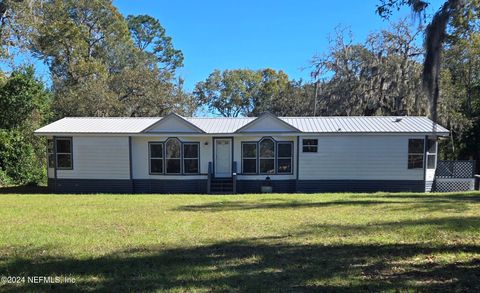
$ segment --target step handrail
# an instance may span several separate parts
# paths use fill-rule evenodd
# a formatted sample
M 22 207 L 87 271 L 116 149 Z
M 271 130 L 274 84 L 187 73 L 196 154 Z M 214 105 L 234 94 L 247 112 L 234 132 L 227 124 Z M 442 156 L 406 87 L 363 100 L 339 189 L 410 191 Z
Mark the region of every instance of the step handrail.
M 235 161 L 233 161 L 232 168 L 232 182 L 233 186 L 232 190 L 233 194 L 236 194 L 236 189 L 237 173 L 237 162 Z
M 212 173 L 212 162 L 208 162 L 208 166 L 207 183 L 207 193 L 209 194 L 211 193 L 211 189 Z

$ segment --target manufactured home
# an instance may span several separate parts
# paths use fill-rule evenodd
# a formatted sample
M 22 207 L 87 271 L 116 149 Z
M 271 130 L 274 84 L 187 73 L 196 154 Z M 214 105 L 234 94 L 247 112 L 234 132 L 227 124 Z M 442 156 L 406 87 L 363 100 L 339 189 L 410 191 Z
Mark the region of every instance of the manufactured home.
M 38 129 L 34 134 L 47 137 L 47 144 L 49 188 L 54 192 L 65 193 L 256 193 L 263 191 L 281 192 L 402 191 L 427 192 L 431 189 L 437 163 L 437 141 L 439 137 L 448 136 L 449 131 L 425 117 L 277 117 L 269 112 L 257 117 L 225 118 L 211 118 L 183 117 L 174 113 L 162 118 L 64 118 Z

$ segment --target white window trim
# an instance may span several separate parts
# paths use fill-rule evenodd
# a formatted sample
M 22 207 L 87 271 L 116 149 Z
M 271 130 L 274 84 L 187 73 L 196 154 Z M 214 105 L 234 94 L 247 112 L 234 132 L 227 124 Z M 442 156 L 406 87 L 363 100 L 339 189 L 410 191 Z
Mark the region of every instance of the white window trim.
M 426 168 L 430 170 L 436 169 L 437 165 L 437 160 L 438 146 L 438 142 L 434 139 L 429 139 L 425 140 L 428 142 L 427 145 L 426 160 Z M 429 148 L 430 140 L 433 140 L 435 143 L 435 152 L 429 152 Z M 428 160 L 429 156 L 434 156 L 434 166 L 431 168 L 429 168 L 428 164 Z

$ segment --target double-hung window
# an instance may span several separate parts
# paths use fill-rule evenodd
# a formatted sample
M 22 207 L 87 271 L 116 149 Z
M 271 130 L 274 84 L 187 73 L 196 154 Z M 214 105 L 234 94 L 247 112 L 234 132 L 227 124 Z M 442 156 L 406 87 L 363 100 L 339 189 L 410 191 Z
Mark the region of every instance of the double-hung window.
M 56 161 L 57 167 L 58 169 L 69 170 L 73 168 L 72 151 L 72 139 L 70 138 L 56 138 Z
M 162 174 L 163 172 L 163 165 L 164 159 L 163 148 L 163 144 L 161 143 L 151 143 L 149 144 L 150 148 L 150 152 L 149 150 L 150 158 L 150 173 L 153 174 Z
M 277 145 L 277 173 L 280 174 L 288 174 L 292 173 L 293 150 L 293 143 L 291 142 L 278 142 Z
M 243 167 L 242 173 L 247 174 L 256 174 L 257 172 L 257 143 L 255 142 L 244 142 L 246 143 L 242 143 L 242 169 Z
M 435 169 L 436 167 L 437 146 L 437 143 L 435 139 L 428 139 L 427 142 L 428 142 L 427 151 L 427 168 L 430 169 Z
M 318 151 L 318 139 L 302 139 L 302 152 L 305 153 L 317 153 Z
M 267 138 L 260 141 L 259 163 L 260 167 L 260 174 L 274 174 L 275 172 L 275 142 L 271 139 Z
M 425 140 L 423 139 L 409 139 L 408 144 L 408 169 L 419 169 L 423 168 L 424 160 L 424 146 Z
M 199 172 L 199 144 L 197 143 L 183 143 L 183 151 L 184 173 L 189 174 L 198 174 Z

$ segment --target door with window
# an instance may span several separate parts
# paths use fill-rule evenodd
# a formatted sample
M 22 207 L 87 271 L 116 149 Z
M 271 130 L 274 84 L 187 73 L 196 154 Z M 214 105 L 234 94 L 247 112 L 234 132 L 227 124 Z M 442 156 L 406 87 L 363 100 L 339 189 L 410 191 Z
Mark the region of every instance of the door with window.
M 215 177 L 219 178 L 232 177 L 232 140 L 229 138 L 218 138 L 213 140 L 215 141 L 214 148 L 215 155 L 214 158 L 214 173 Z

